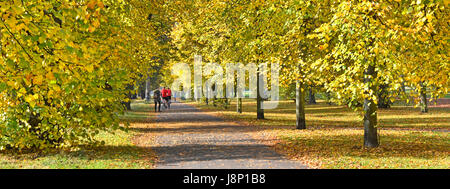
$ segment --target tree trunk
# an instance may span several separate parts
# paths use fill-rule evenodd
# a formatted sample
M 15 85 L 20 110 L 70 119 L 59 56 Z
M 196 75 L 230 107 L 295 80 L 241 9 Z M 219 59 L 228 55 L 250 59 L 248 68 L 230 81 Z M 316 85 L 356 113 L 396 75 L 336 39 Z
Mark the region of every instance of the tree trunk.
M 371 98 L 365 98 L 364 101 L 364 146 L 370 148 L 378 147 L 379 145 L 377 131 L 377 107 L 373 99 Z M 367 76 L 363 79 L 365 83 L 370 83 L 376 76 L 375 67 L 371 65 L 370 64 L 365 74 Z M 369 87 L 372 91 L 376 91 L 376 86 L 372 82 Z
M 149 76 L 146 80 L 145 85 L 145 89 L 146 87 L 145 92 L 145 99 L 146 101 L 150 101 L 150 80 Z
M 296 95 L 296 119 L 296 128 L 299 129 L 306 129 L 305 114 L 305 91 L 304 86 L 305 86 L 302 82 L 298 81 L 297 80 Z
M 378 108 L 386 108 L 384 109 L 390 108 L 391 104 L 390 99 L 389 101 L 388 96 L 389 94 L 387 90 L 388 86 L 387 84 L 381 84 L 380 87 L 378 94 L 377 93 L 378 99 Z
M 237 104 L 236 109 L 237 113 L 241 114 L 242 112 L 242 98 L 239 98 L 241 97 L 237 94 L 241 91 L 238 91 L 238 83 L 237 79 L 238 80 L 236 76 L 235 78 L 235 93 L 237 101 Z
M 242 113 L 242 98 L 237 98 L 237 111 L 238 113 Z
M 325 94 L 326 98 L 326 102 L 328 105 L 332 105 L 331 99 L 331 95 L 330 92 L 326 91 Z
M 217 99 L 215 94 L 213 94 L 212 101 L 213 99 L 212 103 L 213 101 L 213 106 L 216 107 L 217 107 Z M 215 91 L 215 84 L 212 85 L 212 90 Z
M 420 102 L 421 112 L 423 113 L 427 113 L 428 111 L 428 106 L 426 94 L 426 85 L 422 82 L 419 84 L 421 85 L 420 96 Z
M 310 88 L 309 86 L 309 104 L 316 104 L 315 94 L 314 93 L 311 86 Z
M 206 91 L 204 95 L 205 95 L 205 102 L 207 106 L 209 103 L 209 90 L 207 86 Z
M 257 119 L 264 119 L 264 109 L 263 111 L 262 107 L 263 100 L 260 93 L 260 76 L 259 78 L 260 74 L 260 70 L 261 71 L 259 66 L 258 64 L 257 81 L 257 90 L 256 88 L 257 94 Z
M 409 97 L 406 92 L 406 88 L 405 83 L 403 80 L 401 83 L 401 88 L 400 95 L 405 97 L 405 104 L 409 104 L 409 100 L 408 102 Z M 400 76 L 403 78 L 403 75 Z
M 229 105 L 229 101 L 228 98 L 225 97 L 223 100 L 223 107 L 224 109 L 228 109 Z

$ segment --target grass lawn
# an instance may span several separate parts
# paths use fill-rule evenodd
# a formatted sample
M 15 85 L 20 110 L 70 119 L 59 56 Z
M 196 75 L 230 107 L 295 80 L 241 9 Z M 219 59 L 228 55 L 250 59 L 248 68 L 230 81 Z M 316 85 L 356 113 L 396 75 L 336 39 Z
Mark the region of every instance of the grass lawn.
M 101 140 L 105 141 L 105 145 L 97 147 L 80 146 L 75 150 L 56 150 L 44 154 L 34 153 L 24 153 L 0 152 L 0 169 L 15 169 L 19 168 L 32 169 L 118 169 L 125 168 L 134 169 L 151 168 L 155 160 L 155 155 L 150 149 L 142 146 L 136 145 L 136 139 L 139 134 L 131 128 L 128 132 L 120 131 L 116 131 L 115 134 L 107 133 L 100 133 L 97 137 Z M 121 119 L 130 122 L 130 128 L 140 127 L 150 123 L 154 114 L 148 112 L 151 105 L 145 104 L 141 101 L 132 103 L 132 111 L 127 112 Z
M 255 100 L 245 99 L 243 103 L 243 114 L 236 113 L 236 105 L 233 101 L 230 107 L 226 109 L 189 102 L 205 110 L 216 112 L 226 118 L 240 121 L 247 124 L 261 127 L 257 137 L 269 140 L 276 150 L 294 159 L 298 159 L 313 168 L 442 168 L 446 169 L 450 168 L 450 108 L 430 108 L 430 113 L 422 114 L 418 108 L 402 106 L 395 106 L 390 109 L 381 109 L 378 114 L 380 131 L 379 132 L 381 147 L 374 149 L 363 149 L 362 115 L 344 106 L 331 106 L 321 101 L 316 105 L 306 105 L 306 116 L 307 130 L 295 130 L 295 104 L 291 101 L 281 101 L 277 109 L 265 110 L 265 120 L 256 120 L 256 105 Z

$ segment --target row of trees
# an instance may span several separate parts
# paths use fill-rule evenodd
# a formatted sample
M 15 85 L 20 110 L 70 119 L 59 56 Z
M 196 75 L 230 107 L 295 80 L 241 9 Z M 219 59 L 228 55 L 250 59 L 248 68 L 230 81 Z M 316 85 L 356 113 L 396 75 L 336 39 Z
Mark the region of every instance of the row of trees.
M 286 86 L 296 83 L 297 129 L 306 129 L 304 103 L 307 85 L 323 86 L 326 92 L 333 93 L 333 101 L 340 104 L 345 104 L 361 111 L 364 115 L 364 146 L 369 147 L 379 146 L 377 134 L 377 105 L 380 91 L 384 91 L 382 98 L 391 101 L 402 96 L 399 92 L 404 85 L 412 86 L 422 98 L 428 94 L 433 98 L 448 93 L 450 67 L 448 63 L 448 29 L 449 11 L 445 2 L 441 0 L 413 0 L 382 1 L 366 0 L 352 1 L 348 0 L 330 1 L 277 0 L 239 1 L 209 0 L 179 1 L 173 0 L 167 2 L 169 16 L 175 24 L 170 34 L 173 54 L 171 61 L 175 63 L 180 62 L 193 63 L 193 54 L 202 55 L 204 62 L 215 62 L 223 65 L 230 62 L 252 63 L 279 62 L 282 66 L 281 75 L 282 84 Z M 260 106 L 263 99 L 257 89 L 257 119 L 264 119 L 264 112 Z
M 138 78 L 147 77 L 152 67 L 157 66 L 158 61 L 151 59 L 161 53 L 158 37 L 162 29 L 158 23 L 162 18 L 148 16 L 148 12 L 158 13 L 162 4 L 151 1 L 131 0 L 124 1 L 108 0 L 79 0 L 75 1 L 61 0 L 39 0 L 25 1 L 0 1 L 0 49 L 1 53 L 0 64 L 0 148 L 31 149 L 60 148 L 87 142 L 95 142 L 93 137 L 101 131 L 113 131 L 124 127 L 120 126 L 118 117 L 124 110 L 123 102 L 127 102 L 130 90 Z
M 354 1 L 346 0 L 332 1 L 314 0 L 310 1 L 298 0 L 194 0 L 190 1 L 174 0 L 75 0 L 39 0 L 25 1 L 0 1 L 0 113 L 0 148 L 15 148 L 19 149 L 61 147 L 92 141 L 96 133 L 120 128 L 118 116 L 124 110 L 134 85 L 153 76 L 155 71 L 169 73 L 172 64 L 181 62 L 193 63 L 194 54 L 203 55 L 203 62 L 214 62 L 223 65 L 230 62 L 251 63 L 278 62 L 281 66 L 281 84 L 287 86 L 295 83 L 297 94 L 297 128 L 305 129 L 304 97 L 307 86 L 323 86 L 326 91 L 333 94 L 335 103 L 344 103 L 356 108 L 358 104 L 364 104 L 365 146 L 374 147 L 378 145 L 376 134 L 377 93 L 381 88 L 387 92 L 389 100 L 398 97 L 392 91 L 397 91 L 403 85 L 413 86 L 422 97 L 430 93 L 434 97 L 447 93 L 449 72 L 447 45 L 447 37 L 449 14 L 444 0 L 408 0 L 384 1 L 364 0 Z M 261 104 L 263 100 L 257 89 L 257 119 L 265 118 Z M 163 79 L 168 82 L 174 79 L 169 74 Z

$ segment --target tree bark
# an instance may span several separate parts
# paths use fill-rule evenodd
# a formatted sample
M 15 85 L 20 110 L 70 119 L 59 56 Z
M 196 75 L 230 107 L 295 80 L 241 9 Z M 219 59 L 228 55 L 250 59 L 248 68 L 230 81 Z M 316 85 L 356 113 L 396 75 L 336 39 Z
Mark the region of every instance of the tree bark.
M 206 105 L 209 105 L 209 90 L 207 86 L 205 94 L 205 101 Z
M 364 146 L 370 148 L 374 148 L 379 146 L 377 131 L 377 107 L 373 99 L 371 98 L 365 98 L 364 101 Z M 368 68 L 366 71 L 364 81 L 366 83 L 370 83 L 376 76 L 375 67 L 371 65 L 370 64 Z M 376 91 L 376 85 L 372 84 L 370 84 L 369 89 L 373 91 Z
M 426 86 L 423 81 L 422 83 L 421 81 L 420 86 L 421 84 L 420 96 L 420 100 L 421 112 L 423 113 L 427 113 L 428 111 L 428 106 L 426 94 Z
M 314 93 L 311 86 L 310 88 L 309 86 L 309 102 L 307 103 L 312 104 L 316 104 L 315 94 Z
M 242 98 L 237 98 L 237 111 L 238 113 L 242 113 Z
M 223 107 L 224 109 L 228 109 L 229 105 L 229 99 L 225 97 L 223 100 Z
M 305 93 L 304 86 L 305 86 L 302 82 L 298 81 L 297 80 L 296 95 L 296 128 L 299 129 L 306 129 L 305 112 Z
M 261 83 L 260 79 L 259 74 L 260 76 L 260 71 L 262 71 L 259 66 L 258 64 L 257 79 L 257 90 L 256 88 L 257 94 L 257 119 L 265 119 L 264 116 L 264 109 L 262 109 L 262 106 L 263 100 L 260 93 L 260 81 Z
M 146 87 L 145 92 L 145 99 L 146 101 L 150 101 L 150 80 L 149 76 L 146 80 L 145 85 L 145 89 Z
M 217 99 L 215 94 L 214 93 L 212 98 L 213 102 L 213 106 L 216 107 L 217 107 Z M 212 85 L 212 90 L 215 91 L 215 84 Z
M 378 98 L 378 108 L 386 108 L 384 109 L 390 108 L 391 104 L 391 103 L 388 98 L 389 92 L 387 91 L 388 85 L 386 84 L 381 84 L 377 94 Z

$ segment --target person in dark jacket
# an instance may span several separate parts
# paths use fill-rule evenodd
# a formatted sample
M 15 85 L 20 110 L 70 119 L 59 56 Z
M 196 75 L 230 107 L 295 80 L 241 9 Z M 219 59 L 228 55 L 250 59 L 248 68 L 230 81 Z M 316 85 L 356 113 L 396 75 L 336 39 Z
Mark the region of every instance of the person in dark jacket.
M 161 93 L 157 88 L 153 93 L 153 97 L 155 105 L 155 113 L 157 110 L 157 106 L 158 108 L 158 112 L 161 112 Z

